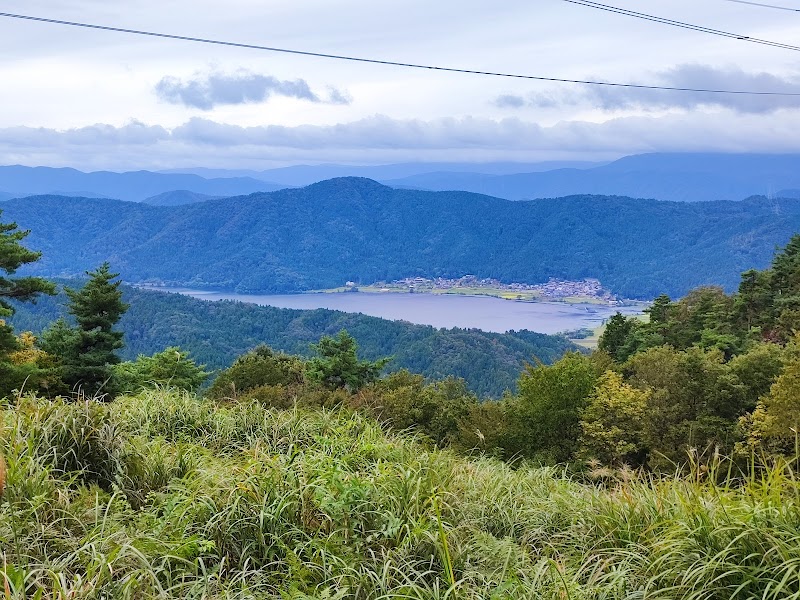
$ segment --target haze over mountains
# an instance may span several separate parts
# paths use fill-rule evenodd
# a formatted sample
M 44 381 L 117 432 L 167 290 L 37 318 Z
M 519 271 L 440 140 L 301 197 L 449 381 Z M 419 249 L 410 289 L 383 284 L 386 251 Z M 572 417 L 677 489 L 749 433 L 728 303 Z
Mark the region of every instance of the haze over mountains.
M 14 220 L 32 232 L 26 243 L 44 253 L 31 270 L 47 276 L 75 276 L 107 260 L 130 282 L 145 281 L 247 292 L 286 292 L 338 286 L 347 280 L 365 283 L 411 276 L 458 277 L 468 273 L 509 282 L 542 282 L 551 277 L 570 279 L 596 277 L 618 295 L 648 299 L 665 292 L 678 297 L 697 285 L 719 284 L 733 290 L 743 270 L 766 267 L 776 247 L 785 244 L 800 227 L 800 200 L 787 199 L 681 203 L 602 196 L 577 196 L 519 203 L 466 192 L 431 192 L 390 188 L 367 179 L 339 178 L 301 188 L 167 207 L 109 200 L 46 196 L 7 201 L 3 206 L 3 220 Z
M 28 167 L 16 165 L 0 167 L 0 194 L 6 197 L 19 197 L 40 194 L 53 194 L 86 197 L 103 197 L 129 201 L 140 201 L 167 192 L 182 190 L 214 196 L 231 196 L 262 191 L 273 191 L 283 186 L 245 177 L 209 179 L 189 174 L 169 174 L 141 171 L 118 173 L 105 171 L 86 173 L 70 168 Z
M 439 191 L 458 190 L 475 192 L 513 200 L 521 200 L 582 194 L 618 195 L 677 201 L 739 200 L 753 195 L 780 196 L 782 191 L 800 187 L 800 155 L 659 153 L 629 156 L 610 163 L 571 162 L 517 163 L 423 163 L 357 167 L 338 165 L 298 166 L 257 172 L 195 169 L 186 171 L 205 176 L 222 177 L 245 176 L 293 186 L 306 185 L 330 178 L 345 176 L 367 177 L 391 186 Z
M 163 172 L 138 171 L 121 173 L 105 172 L 83 173 L 73 169 L 34 168 L 18 166 L 0 167 L 0 201 L 15 197 L 46 194 L 88 197 L 102 197 L 159 204 L 180 204 L 201 201 L 204 196 L 216 197 L 233 196 L 307 185 L 332 178 L 349 176 L 366 177 L 394 187 L 438 191 L 469 191 L 512 200 L 522 200 L 583 194 L 614 195 L 680 201 L 739 200 L 755 195 L 796 197 L 800 188 L 800 155 L 732 154 L 683 154 L 648 154 L 625 157 L 609 164 L 583 162 L 501 163 L 413 163 L 367 166 L 335 165 L 301 165 L 261 171 L 196 168 Z

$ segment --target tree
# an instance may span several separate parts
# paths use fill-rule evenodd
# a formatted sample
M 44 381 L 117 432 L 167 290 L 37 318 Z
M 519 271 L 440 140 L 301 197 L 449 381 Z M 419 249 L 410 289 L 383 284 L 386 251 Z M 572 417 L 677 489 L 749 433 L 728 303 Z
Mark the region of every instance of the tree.
M 470 408 L 478 404 L 478 400 L 467 388 L 463 380 L 451 376 L 432 383 L 426 383 L 424 377 L 402 370 L 386 377 L 375 385 L 374 390 L 376 397 L 369 409 L 372 415 L 380 421 L 397 429 L 413 429 L 424 434 L 440 447 L 448 445 L 458 437 L 461 424 L 469 414 Z
M 737 440 L 736 424 L 741 412 L 742 394 L 719 350 L 705 350 L 695 347 L 680 351 L 668 346 L 649 349 L 632 357 L 625 366 L 630 375 L 629 384 L 649 393 L 644 422 L 645 440 L 651 452 L 650 466 L 672 470 L 676 464 L 684 464 L 690 449 L 706 450 L 718 447 L 726 452 L 731 450 Z
M 615 360 L 619 362 L 624 362 L 628 357 L 628 352 L 627 350 L 630 346 L 630 337 L 636 324 L 636 318 L 627 318 L 618 311 L 609 319 L 603 332 L 598 342 L 598 349 L 606 352 Z
M 250 351 L 238 357 L 230 367 L 218 375 L 208 391 L 210 397 L 216 399 L 237 399 L 239 395 L 259 388 L 281 386 L 295 386 L 303 383 L 304 363 L 299 357 L 275 352 L 268 346 L 263 344 Z
M 794 332 L 800 330 L 800 235 L 794 235 L 784 249 L 775 255 L 772 264 L 769 280 L 772 296 L 773 306 L 775 337 L 782 342 L 788 340 Z
M 318 354 L 307 363 L 307 374 L 310 380 L 314 381 L 330 389 L 346 389 L 352 392 L 357 391 L 365 385 L 376 380 L 390 359 L 384 358 L 377 361 L 359 361 L 357 357 L 357 345 L 355 339 L 345 330 L 341 330 L 336 337 L 325 336 L 316 344 L 310 346 Z
M 634 466 L 642 466 L 646 457 L 646 448 L 644 440 L 644 416 L 650 392 L 637 389 L 625 383 L 621 375 L 613 371 L 607 371 L 599 380 L 585 407 L 581 412 L 581 420 L 580 457 L 587 459 L 597 459 L 605 466 L 619 466 L 623 464 Z
M 751 269 L 742 273 L 740 285 L 734 301 L 734 315 L 738 326 L 747 334 L 755 329 L 762 329 L 765 325 L 770 325 L 773 318 L 772 309 L 773 298 L 770 286 L 771 270 L 761 271 Z
M 54 295 L 56 286 L 42 278 L 34 277 L 17 278 L 13 276 L 20 267 L 38 261 L 42 254 L 29 250 L 20 244 L 30 232 L 18 230 L 17 223 L 0 223 L 0 397 L 6 396 L 23 385 L 31 374 L 29 365 L 16 364 L 11 358 L 12 354 L 20 349 L 19 343 L 11 327 L 2 318 L 15 314 L 11 301 L 22 302 L 34 302 L 40 294 Z
M 504 447 L 510 454 L 556 462 L 563 462 L 571 460 L 577 447 L 580 432 L 579 415 L 594 387 L 597 377 L 597 368 L 590 358 L 578 353 L 569 353 L 551 366 L 540 365 L 534 366 L 528 365 L 520 377 L 518 397 L 509 401 L 508 409 L 509 419 L 509 435 Z
M 21 302 L 35 302 L 37 296 L 41 294 L 55 295 L 55 285 L 39 277 L 30 277 L 16 278 L 12 277 L 21 266 L 38 261 L 42 253 L 29 250 L 21 245 L 22 240 L 29 235 L 30 231 L 20 231 L 16 223 L 5 224 L 0 222 L 0 269 L 4 274 L 0 273 L 0 317 L 7 317 L 13 315 L 14 309 L 9 300 Z
M 770 452 L 794 456 L 798 451 L 798 442 L 800 434 L 800 361 L 793 361 L 785 369 L 772 386 L 769 392 L 760 402 L 750 418 L 743 419 L 743 423 L 748 430 L 748 441 L 751 446 L 764 448 Z
M 64 321 L 57 322 L 45 333 L 42 346 L 44 350 L 58 358 L 63 381 L 72 390 L 80 389 L 89 396 L 100 393 L 111 394 L 116 392 L 112 378 L 112 366 L 119 363 L 120 359 L 116 352 L 123 347 L 123 332 L 113 329 L 129 306 L 123 302 L 119 281 L 112 281 L 119 275 L 110 272 L 110 265 L 105 263 L 95 271 L 87 273 L 89 280 L 80 290 L 66 289 L 69 300 L 68 312 L 74 317 L 77 326 L 71 327 Z
M 204 366 L 199 365 L 185 352 L 176 347 L 170 347 L 161 352 L 156 353 L 151 356 L 139 355 L 135 361 L 123 362 L 116 365 L 112 368 L 114 376 L 114 387 L 123 391 L 134 392 L 140 389 L 158 386 L 177 388 L 195 392 L 211 374 L 204 370 Z

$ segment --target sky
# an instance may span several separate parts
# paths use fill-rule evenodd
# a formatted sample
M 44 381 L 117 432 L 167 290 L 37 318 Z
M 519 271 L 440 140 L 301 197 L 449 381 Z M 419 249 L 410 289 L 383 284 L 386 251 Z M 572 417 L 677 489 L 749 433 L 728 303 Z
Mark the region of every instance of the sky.
M 86 170 L 168 169 L 193 167 L 263 169 L 293 164 L 605 160 L 636 153 L 705 151 L 783 153 L 800 152 L 800 98 L 725 96 L 691 93 L 603 88 L 381 66 L 144 37 L 0 18 L 0 164 L 68 166 Z M 681 29 L 555 0 L 403 0 L 157 0 L 0 0 L 1 12 L 358 57 L 530 75 L 684 87 L 707 87 L 800 93 L 800 53 Z M 800 14 L 724 0 L 607 0 L 607 4 L 744 35 L 792 44 L 800 39 Z M 798 0 L 770 0 L 765 3 L 795 8 Z

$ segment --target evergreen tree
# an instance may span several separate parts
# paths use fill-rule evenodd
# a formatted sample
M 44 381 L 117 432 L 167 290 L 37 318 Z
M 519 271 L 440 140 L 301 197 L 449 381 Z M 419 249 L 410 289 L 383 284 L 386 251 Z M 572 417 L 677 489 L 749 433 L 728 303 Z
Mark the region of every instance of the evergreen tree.
M 122 362 L 113 367 L 114 377 L 114 386 L 122 391 L 129 392 L 136 392 L 143 388 L 162 387 L 168 387 L 190 391 L 196 391 L 206 380 L 211 373 L 204 371 L 204 365 L 199 365 L 190 357 L 188 352 L 181 351 L 179 347 L 169 347 L 164 350 L 151 356 L 139 355 L 135 361 Z
M 782 341 L 786 341 L 791 338 L 794 332 L 800 330 L 800 235 L 795 235 L 783 250 L 775 256 L 772 265 L 770 282 L 776 319 L 775 327 L 778 339 Z
M 22 246 L 21 242 L 31 232 L 19 230 L 16 223 L 0 224 L 0 317 L 7 317 L 13 314 L 14 310 L 9 300 L 21 302 L 34 302 L 38 294 L 55 294 L 55 285 L 39 277 L 32 277 L 16 278 L 12 277 L 21 266 L 35 262 L 41 257 L 41 253 L 32 251 Z
M 740 285 L 734 303 L 734 312 L 737 325 L 747 333 L 757 328 L 762 328 L 770 323 L 772 318 L 772 295 L 770 287 L 771 270 L 761 271 L 751 269 L 742 273 Z
M 113 329 L 129 306 L 123 302 L 119 281 L 113 281 L 118 275 L 110 272 L 110 265 L 105 263 L 95 271 L 86 273 L 90 278 L 81 290 L 66 289 L 69 300 L 68 312 L 75 318 L 76 327 L 71 327 L 62 321 L 55 324 L 44 336 L 43 349 L 60 359 L 62 380 L 72 390 L 80 389 L 89 396 L 100 393 L 112 394 L 116 391 L 112 379 L 112 366 L 121 361 L 116 351 L 123 347 L 123 332 Z
M 307 374 L 310 379 L 317 382 L 330 389 L 344 388 L 350 391 L 357 391 L 365 385 L 376 380 L 384 367 L 391 359 L 385 358 L 375 361 L 360 361 L 357 357 L 357 345 L 355 340 L 346 330 L 342 330 L 336 337 L 325 336 L 317 344 L 313 344 L 312 348 L 318 355 L 310 360 L 307 365 Z
M 618 311 L 609 320 L 598 342 L 598 349 L 606 352 L 615 360 L 619 362 L 623 362 L 629 357 L 630 349 L 629 339 L 636 324 L 636 318 L 627 318 Z
M 38 261 L 42 253 L 32 251 L 21 245 L 22 240 L 28 235 L 30 231 L 20 231 L 15 223 L 0 223 L 0 398 L 21 387 L 29 373 L 26 369 L 21 369 L 11 359 L 11 354 L 19 349 L 19 345 L 11 327 L 2 318 L 13 315 L 14 309 L 10 301 L 25 302 L 34 302 L 39 294 L 54 295 L 56 286 L 46 280 L 36 277 L 15 278 L 13 276 L 20 267 Z

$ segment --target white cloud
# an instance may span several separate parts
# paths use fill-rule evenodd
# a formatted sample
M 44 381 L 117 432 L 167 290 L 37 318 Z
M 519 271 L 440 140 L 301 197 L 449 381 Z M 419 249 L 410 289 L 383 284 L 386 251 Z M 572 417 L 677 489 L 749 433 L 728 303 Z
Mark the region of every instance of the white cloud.
M 606 159 L 634 153 L 661 151 L 702 151 L 779 153 L 800 152 L 800 112 L 784 111 L 779 116 L 755 114 L 739 115 L 737 128 L 730 129 L 731 110 L 710 114 L 695 113 L 654 116 L 620 117 L 603 122 L 563 121 L 549 127 L 515 118 L 502 119 L 454 118 L 427 120 L 399 120 L 380 115 L 333 125 L 304 125 L 293 127 L 274 125 L 248 127 L 196 117 L 172 129 L 135 122 L 119 127 L 101 124 L 66 130 L 20 127 L 0 129 L 0 163 L 42 164 L 93 169 L 169 168 L 191 166 L 228 167 L 263 167 L 294 162 L 346 162 L 362 164 L 408 161 L 450 161 Z
M 263 75 L 246 71 L 240 71 L 234 74 L 212 73 L 204 75 L 197 74 L 192 78 L 185 80 L 170 76 L 162 78 L 154 88 L 156 95 L 164 102 L 182 105 L 207 111 L 221 105 L 233 105 L 264 102 L 274 95 L 304 100 L 315 103 L 349 104 L 351 100 L 348 93 L 329 86 L 327 99 L 315 93 L 304 79 L 284 80 L 268 75 Z
M 683 64 L 653 74 L 647 81 L 647 85 L 671 87 L 675 88 L 767 92 L 776 92 L 799 95 L 795 96 L 732 94 L 703 92 L 660 90 L 604 86 L 585 87 L 579 90 L 574 88 L 563 88 L 546 93 L 533 93 L 526 96 L 505 94 L 495 98 L 494 105 L 503 108 L 551 108 L 583 105 L 607 111 L 634 110 L 640 109 L 651 110 L 679 109 L 690 110 L 707 107 L 731 109 L 740 113 L 769 113 L 788 108 L 800 108 L 800 76 L 781 76 L 764 72 L 747 72 L 737 67 L 718 67 L 696 64 Z M 603 80 L 599 76 L 589 79 Z

